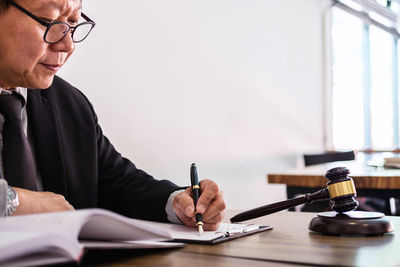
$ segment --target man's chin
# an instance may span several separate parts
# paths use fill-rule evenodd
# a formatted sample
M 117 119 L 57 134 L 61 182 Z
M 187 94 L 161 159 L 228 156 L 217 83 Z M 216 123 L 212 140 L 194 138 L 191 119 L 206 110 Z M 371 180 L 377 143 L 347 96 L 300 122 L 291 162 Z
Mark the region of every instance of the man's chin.
M 49 88 L 52 84 L 54 79 L 54 75 L 52 75 L 52 76 L 42 80 L 34 82 L 28 87 L 26 88 L 33 89 L 45 89 Z

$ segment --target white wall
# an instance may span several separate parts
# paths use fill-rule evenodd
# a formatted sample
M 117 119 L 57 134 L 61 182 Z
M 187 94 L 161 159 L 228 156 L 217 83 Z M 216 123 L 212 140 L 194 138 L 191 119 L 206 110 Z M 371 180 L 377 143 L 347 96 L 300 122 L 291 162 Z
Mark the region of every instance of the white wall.
M 284 185 L 267 185 L 266 172 L 294 167 L 302 153 L 323 148 L 323 109 L 322 10 L 324 1 L 318 0 L 201 0 L 137 0 L 125 1 L 85 0 L 83 11 L 97 23 L 93 32 L 84 43 L 78 44 L 75 54 L 60 73 L 62 77 L 82 90 L 91 100 L 97 111 L 103 130 L 120 152 L 141 168 L 159 178 L 168 178 L 180 184 L 188 184 L 190 163 L 197 162 L 201 178 L 213 178 L 223 187 L 229 208 L 248 208 L 283 199 L 285 191 Z

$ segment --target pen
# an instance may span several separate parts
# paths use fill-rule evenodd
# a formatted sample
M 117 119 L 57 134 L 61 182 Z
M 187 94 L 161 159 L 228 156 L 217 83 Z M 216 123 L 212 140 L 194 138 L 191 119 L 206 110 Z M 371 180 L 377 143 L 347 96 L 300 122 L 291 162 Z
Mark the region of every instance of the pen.
M 193 197 L 195 210 L 196 224 L 199 234 L 201 234 L 203 233 L 203 229 L 202 214 L 201 214 L 196 211 L 196 207 L 197 203 L 200 193 L 200 187 L 198 178 L 198 174 L 197 170 L 196 165 L 195 163 L 192 163 L 190 170 L 191 182 Z

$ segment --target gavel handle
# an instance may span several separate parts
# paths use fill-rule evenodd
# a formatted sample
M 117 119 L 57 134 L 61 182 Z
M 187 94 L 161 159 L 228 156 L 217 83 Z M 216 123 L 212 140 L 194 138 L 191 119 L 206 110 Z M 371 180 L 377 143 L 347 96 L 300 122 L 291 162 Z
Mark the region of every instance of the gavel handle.
M 259 217 L 263 216 L 280 211 L 286 209 L 305 203 L 310 203 L 315 200 L 325 199 L 329 197 L 329 192 L 326 188 L 313 193 L 307 193 L 306 195 L 299 197 L 279 202 L 263 206 L 246 211 L 238 214 L 231 218 L 230 220 L 232 223 L 239 222 Z

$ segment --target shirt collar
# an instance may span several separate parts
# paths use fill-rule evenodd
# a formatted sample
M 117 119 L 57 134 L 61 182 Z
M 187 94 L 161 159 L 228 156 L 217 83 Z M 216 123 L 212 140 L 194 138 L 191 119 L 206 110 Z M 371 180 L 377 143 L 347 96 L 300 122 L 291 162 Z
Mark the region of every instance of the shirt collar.
M 13 89 L 7 90 L 4 89 L 0 87 L 0 94 L 12 94 L 10 93 L 15 92 L 19 94 L 24 98 L 26 104 L 27 100 L 27 88 L 19 87 Z

